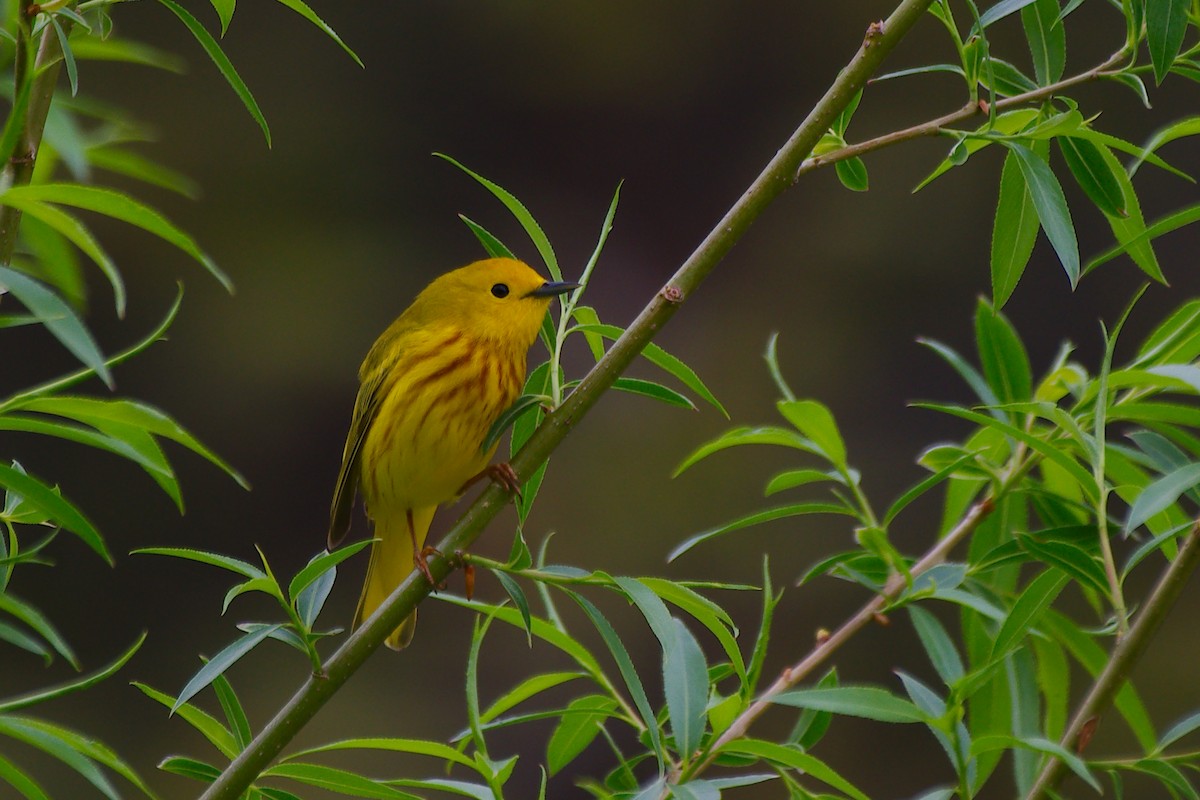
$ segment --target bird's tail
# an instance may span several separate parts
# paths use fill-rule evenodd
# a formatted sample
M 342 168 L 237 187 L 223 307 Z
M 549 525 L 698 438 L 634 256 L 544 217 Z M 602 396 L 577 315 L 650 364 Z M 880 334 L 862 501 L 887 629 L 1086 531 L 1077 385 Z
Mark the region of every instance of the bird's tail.
M 366 578 L 353 623 L 354 628 L 360 626 L 404 580 L 413 568 L 413 552 L 422 549 L 436 506 L 412 509 L 410 533 L 409 515 L 405 513 L 382 515 L 375 520 L 375 535 L 379 540 L 373 545 Z M 400 650 L 410 643 L 415 632 L 416 614 L 415 610 L 385 639 L 385 645 L 394 650 Z

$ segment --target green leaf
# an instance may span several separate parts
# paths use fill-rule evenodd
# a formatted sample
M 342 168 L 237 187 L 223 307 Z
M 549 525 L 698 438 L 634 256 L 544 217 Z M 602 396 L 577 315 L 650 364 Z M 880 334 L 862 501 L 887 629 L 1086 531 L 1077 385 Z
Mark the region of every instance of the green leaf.
M 81 221 L 55 206 L 19 197 L 8 197 L 6 193 L 0 200 L 22 211 L 25 215 L 49 228 L 85 253 L 98 266 L 113 288 L 113 299 L 118 317 L 125 317 L 125 283 L 112 260 Z M 42 254 L 47 254 L 46 242 L 42 241 Z
M 14 408 L 66 417 L 120 437 L 120 433 L 113 434 L 110 429 L 113 425 L 134 427 L 178 443 L 217 466 L 246 490 L 250 486 L 239 473 L 204 445 L 166 413 L 145 403 L 129 399 L 107 400 L 76 396 L 56 395 L 52 396 L 21 398 L 12 404 Z
M 29 201 L 67 205 L 99 213 L 140 228 L 173 245 L 196 260 L 228 290 L 232 290 L 232 283 L 228 277 L 199 247 L 195 240 L 155 210 L 117 191 L 100 187 L 63 183 L 47 183 L 12 187 L 0 196 L 0 202 L 11 204 Z M 173 4 L 175 0 L 160 0 L 160 2 Z
M 992 135 L 997 134 L 1004 136 L 1016 134 L 1039 117 L 1037 109 L 1018 109 L 996 115 L 995 120 L 990 120 L 975 131 L 967 138 L 962 140 L 962 144 L 968 156 L 997 141 Z M 915 193 L 957 165 L 948 157 L 913 189 Z
M 599 735 L 604 721 L 611 712 L 617 708 L 617 704 L 612 698 L 602 695 L 589 695 L 572 700 L 551 735 L 547 745 L 546 765 L 550 775 L 556 774 L 572 762 Z
M 635 378 L 621 377 L 615 380 L 611 387 L 613 389 L 643 396 L 658 400 L 668 404 L 693 410 L 697 410 L 696 405 L 684 395 L 663 385 L 650 381 Z
M 303 0 L 276 0 L 299 14 L 319 29 L 340 46 L 361 68 L 365 66 L 359 57 L 324 20 L 319 17 Z
M 179 194 L 190 199 L 198 199 L 200 191 L 198 184 L 183 174 L 164 166 L 133 152 L 113 146 L 92 146 L 87 149 L 87 157 L 94 167 L 136 179 L 144 182 Z
M 665 579 L 650 577 L 637 579 L 663 600 L 685 611 L 708 629 L 719 641 L 735 672 L 742 681 L 746 681 L 746 668 L 735 638 L 738 631 L 728 613 L 718 605 L 689 587 Z
M 1200 356 L 1200 298 L 1187 301 L 1156 327 L 1141 346 L 1133 363 L 1137 365 L 1172 363 L 1188 363 Z
M 374 750 L 428 756 L 468 767 L 474 767 L 474 762 L 454 748 L 440 742 L 413 739 L 369 737 L 341 740 L 296 752 L 284 757 L 282 761 L 287 762 L 317 754 L 348 750 Z
M 0 713 L 8 713 L 43 702 L 79 692 L 91 687 L 110 677 L 122 668 L 138 650 L 147 637 L 144 631 L 133 644 L 121 655 L 111 663 L 97 671 L 83 678 L 10 698 L 0 700 Z
M 506 573 L 499 570 L 492 570 L 493 573 L 499 581 L 521 615 L 527 636 L 528 643 L 532 646 L 532 626 L 530 609 L 527 597 L 516 580 Z
M 777 407 L 781 414 L 805 436 L 817 446 L 826 458 L 841 471 L 847 468 L 847 455 L 845 446 L 833 416 L 827 407 L 815 400 L 797 400 L 793 401 L 778 401 Z
M 1145 0 L 1145 24 L 1149 52 L 1157 84 L 1161 84 L 1181 48 L 1186 32 L 1191 0 Z
M 1060 571 L 1048 568 L 1035 578 L 1021 591 L 995 636 L 992 646 L 990 660 L 998 660 L 1020 645 L 1025 636 L 1038 621 L 1068 583 L 1069 577 Z
M 1080 273 L 1078 245 L 1073 224 L 1062 189 L 1047 163 L 1026 146 L 1015 143 L 1006 143 L 1017 159 L 1042 227 L 1055 250 L 1073 287 L 1077 284 Z
M 506 711 L 531 698 L 558 685 L 587 676 L 581 672 L 553 672 L 532 676 L 526 679 L 494 701 L 489 707 L 480 714 L 480 719 L 482 723 L 490 722 Z
M 211 34 L 185 9 L 173 0 L 158 0 L 180 19 L 216 66 L 261 129 L 269 148 L 271 144 L 271 136 L 268 124 L 252 94 L 230 61 Z
M 1056 641 L 1062 643 L 1076 660 L 1095 678 L 1108 666 L 1109 654 L 1068 618 L 1049 608 L 1039 624 Z M 1152 751 L 1156 738 L 1154 726 L 1132 683 L 1126 682 L 1118 692 L 1113 703 L 1133 732 L 1144 752 Z
M 0 286 L 4 287 L 34 315 L 76 357 L 99 376 L 109 388 L 113 388 L 112 376 L 94 339 L 82 321 L 68 304 L 42 284 L 22 273 L 5 266 L 0 266 Z
M 1177 469 L 1143 488 L 1131 506 L 1129 514 L 1123 529 L 1127 534 L 1139 527 L 1152 517 L 1171 506 L 1186 492 L 1200 484 L 1200 463 L 1193 463 Z
M 764 490 L 764 496 L 771 496 L 782 491 L 817 482 L 833 481 L 841 483 L 843 479 L 835 473 L 812 469 L 794 469 L 780 473 L 771 478 Z
M 1168 730 L 1163 733 L 1156 746 L 1155 753 L 1161 753 L 1178 740 L 1200 728 L 1200 710 L 1186 716 L 1171 726 Z
M 184 74 L 186 67 L 184 60 L 174 54 L 143 43 L 110 36 L 106 38 L 91 36 L 77 39 L 71 43 L 76 60 L 113 61 L 152 67 L 179 74 Z
M 1037 680 L 1045 705 L 1044 720 L 1044 728 L 1048 737 L 1060 739 L 1066 728 L 1068 717 L 1068 704 L 1070 697 L 1070 669 L 1063 646 L 1049 638 L 1031 637 L 1030 641 L 1036 654 Z
M 488 255 L 493 258 L 505 258 L 516 259 L 515 255 L 496 237 L 480 225 L 460 213 L 459 218 L 466 224 L 479 241 Z
M 1037 0 L 1021 9 L 1021 19 L 1033 60 L 1038 85 L 1046 86 L 1059 80 L 1062 76 L 1065 65 L 1065 28 L 1060 18 L 1060 9 L 1058 0 Z
M 211 4 L 218 15 L 221 28 L 221 36 L 225 36 L 235 10 L 236 0 L 210 0 Z
M 771 742 L 750 738 L 742 738 L 731 741 L 720 749 L 722 754 L 753 756 L 787 768 L 799 770 L 857 800 L 868 800 L 867 796 L 825 763 L 798 748 L 789 747 Z
M 772 426 L 754 428 L 744 427 L 736 428 L 703 445 L 687 457 L 672 473 L 672 477 L 677 477 L 696 463 L 712 454 L 731 447 L 750 445 L 774 445 L 783 446 L 823 456 L 814 443 L 791 430 Z
M 106 767 L 122 777 L 152 799 L 153 793 L 136 772 L 123 761 L 110 749 L 95 739 L 81 735 L 73 730 L 38 719 L 15 716 L 0 717 L 0 733 L 16 738 L 51 755 L 76 771 L 107 796 L 116 800 L 117 795 L 111 784 L 96 765 Z
M 978 303 L 975 318 L 976 339 L 982 367 L 988 383 L 1002 404 L 1029 401 L 1032 396 L 1032 375 L 1028 356 L 1018 334 L 1003 314 L 993 308 L 981 298 Z
M 1028 77 L 1016 66 L 1006 61 L 996 58 L 991 58 L 986 62 L 991 74 L 986 70 L 980 74 L 980 83 L 990 91 L 994 89 L 997 94 L 1004 97 L 1011 97 L 1033 91 L 1038 88 L 1036 83 Z
M 1150 239 L 1141 237 L 1148 231 L 1138 198 L 1129 176 L 1113 153 L 1104 145 L 1099 145 L 1100 154 L 1108 168 L 1109 172 L 1116 180 L 1120 187 L 1124 213 L 1120 216 L 1105 215 L 1118 243 L 1127 247 L 1126 251 L 1139 268 L 1155 281 L 1165 284 L 1165 280 Z
M 672 732 L 675 739 L 677 752 L 686 763 L 699 746 L 705 730 L 706 708 L 709 687 L 707 663 L 699 644 L 686 626 L 679 619 L 672 619 L 673 634 L 671 645 L 664 650 L 663 668 L 664 686 Z
M 23 772 L 15 765 L 0 755 L 0 782 L 6 783 L 12 787 L 28 800 L 50 800 L 49 796 L 45 794 L 44 790 L 31 778 Z
M 34 607 L 19 599 L 9 591 L 0 592 L 0 611 L 12 616 L 33 630 L 69 663 L 77 670 L 80 669 L 79 661 L 67 643 L 44 615 Z
M 653 364 L 664 370 L 679 380 L 686 386 L 715 408 L 728 420 L 729 414 L 691 368 L 674 356 L 668 353 L 659 346 L 651 342 L 642 351 L 641 355 Z M 625 332 L 617 326 L 602 324 L 579 324 L 570 329 L 569 333 L 575 331 L 598 334 L 610 340 L 616 340 Z
M 46 730 L 48 724 L 35 719 L 13 716 L 0 717 L 0 735 L 5 735 L 38 749 L 59 760 L 66 766 L 77 773 L 95 787 L 98 792 L 110 800 L 119 800 L 119 794 L 108 778 L 97 766 L 94 761 L 79 751 L 61 736 L 57 734 L 66 730 L 53 728 Z
M 142 548 L 133 550 L 130 554 L 140 554 L 161 555 L 195 561 L 213 566 L 219 567 L 251 579 L 262 579 L 267 577 L 263 571 L 246 562 L 219 554 L 185 548 L 169 548 L 155 547 L 153 548 Z
M 1000 178 L 999 195 L 994 221 L 991 244 L 991 270 L 993 301 L 996 308 L 1001 308 L 1012 294 L 1023 273 L 1032 253 L 1039 228 L 1037 213 L 1016 158 L 1010 151 L 1006 156 Z
M 1152 109 L 1145 84 L 1138 75 L 1128 72 L 1121 72 L 1104 76 L 1108 79 L 1112 80 L 1125 86 L 1135 93 L 1141 101 L 1145 109 Z
M 1057 446 L 1014 426 L 979 413 L 958 407 L 929 403 L 913 403 L 915 407 L 933 410 L 959 417 L 977 424 L 995 429 L 1010 437 L 1023 442 L 1046 458 L 1055 462 L 1080 485 L 1089 498 L 1094 499 L 1098 493 L 1094 477 L 1077 462 Z
M 449 156 L 441 153 L 434 153 L 435 156 L 450 163 L 473 178 L 491 192 L 514 216 L 534 244 L 551 274 L 553 280 L 560 282 L 563 278 L 555 254 L 544 232 L 525 206 L 513 195 L 498 185 L 471 170 Z
M 262 627 L 237 639 L 219 652 L 200 669 L 188 682 L 181 691 L 171 708 L 173 714 L 180 706 L 208 685 L 243 656 L 263 641 L 268 636 L 284 626 L 277 624 Z
M 1129 171 L 1130 176 L 1134 175 L 1145 160 L 1145 157 L 1166 144 L 1181 138 L 1188 137 L 1200 134 L 1200 116 L 1190 116 L 1170 124 L 1154 133 L 1144 147 L 1143 152 L 1130 166 Z
M 995 750 L 1006 750 L 1014 748 L 1020 748 L 1049 755 L 1061 760 L 1078 776 L 1094 788 L 1097 792 L 1101 792 L 1101 787 L 1082 760 L 1074 754 L 1055 743 L 1040 737 L 1016 737 L 1004 735 L 990 735 L 976 738 L 971 744 L 971 755 L 976 756 Z
M 949 686 L 958 681 L 965 673 L 961 658 L 951 638 L 936 617 L 916 604 L 911 604 L 907 608 L 922 645 L 931 662 L 941 679 Z
M 30 476 L 20 469 L 0 464 L 0 485 L 20 495 L 26 503 L 34 505 L 42 511 L 51 519 L 76 535 L 107 562 L 112 566 L 114 562 L 101 535 L 87 518 L 69 501 L 37 479 Z
M 836 504 L 809 502 L 777 507 L 755 512 L 720 526 L 692 536 L 676 547 L 668 555 L 668 562 L 673 561 L 699 544 L 737 530 L 754 525 L 783 518 L 813 514 L 835 514 L 853 516 L 853 512 L 844 506 Z
M 977 369 L 973 367 L 960 355 L 945 345 L 932 339 L 918 338 L 916 343 L 923 344 L 946 361 L 979 398 L 979 402 L 984 404 L 996 419 L 1003 421 L 1005 416 L 1000 409 L 992 408 L 1000 404 L 1000 400 Z
M 501 414 L 491 426 L 481 448 L 481 452 L 489 453 L 509 427 L 513 426 L 516 422 L 527 414 L 537 411 L 541 405 L 551 402 L 551 398 L 543 394 L 523 394 L 515 400 L 513 404 Z
M 652 747 L 660 765 L 664 764 L 666 759 L 657 722 L 642 684 L 625 647 L 611 625 L 595 605 L 578 593 L 568 590 L 564 590 L 582 608 L 608 647 L 629 690 L 635 706 L 649 734 Z
M 985 29 L 1002 18 L 1017 12 L 1036 1 L 1034 0 L 999 0 L 982 14 L 970 31 L 974 34 L 981 29 Z
M 881 688 L 872 686 L 841 686 L 832 688 L 790 690 L 771 697 L 770 702 L 778 704 L 827 711 L 835 714 L 865 718 L 881 722 L 898 723 L 926 722 L 928 718 L 916 705 Z
M 187 722 L 225 756 L 231 759 L 237 756 L 239 749 L 231 731 L 206 712 L 190 703 L 184 703 L 174 712 Z M 145 684 L 134 681 L 132 684 L 147 696 L 169 709 L 175 704 L 174 698 Z
M 262 777 L 286 778 L 308 785 L 355 797 L 377 800 L 422 800 L 418 796 L 392 788 L 385 784 L 348 771 L 320 765 L 297 762 L 287 762 L 270 767 L 262 773 Z
M 72 97 L 78 95 L 78 78 L 76 62 L 66 33 L 56 15 L 49 15 L 49 21 L 59 41 L 63 59 L 63 65 L 67 74 Z
M 869 188 L 868 174 L 865 162 L 858 156 L 835 162 L 835 172 L 839 180 L 845 188 L 858 192 L 866 192 Z
M 247 747 L 253 738 L 253 733 L 247 716 L 241 702 L 226 675 L 220 675 L 212 683 L 213 688 L 235 741 L 239 753 Z
M 373 543 L 375 539 L 369 539 L 347 545 L 332 552 L 324 552 L 316 556 L 300 571 L 293 577 L 288 587 L 288 596 L 294 604 L 302 592 L 315 581 L 328 571 Z
M 575 639 L 540 617 L 531 617 L 533 635 L 558 649 L 570 657 L 598 683 L 606 688 L 610 685 L 598 662 L 588 649 Z M 483 613 L 492 614 L 494 618 L 515 627 L 524 628 L 524 622 L 518 610 L 510 607 L 500 607 L 477 601 L 454 597 L 441 592 L 436 597 L 447 602 Z
M 1065 136 L 1055 139 L 1069 169 L 1079 185 L 1096 206 L 1107 215 L 1119 217 L 1127 216 L 1122 188 L 1118 178 L 1104 157 L 1099 146 L 1086 139 L 1076 137 Z
M 1125 241 L 1118 236 L 1119 245 L 1104 252 L 1093 258 L 1086 265 L 1083 271 L 1088 272 L 1128 251 L 1132 257 L 1138 248 L 1147 246 L 1149 242 L 1158 237 L 1200 220 L 1200 203 L 1171 213 L 1149 225 Z
M 165 759 L 158 765 L 160 770 L 196 780 L 209 783 L 215 781 L 221 773 L 221 769 L 202 761 L 180 756 L 173 756 Z

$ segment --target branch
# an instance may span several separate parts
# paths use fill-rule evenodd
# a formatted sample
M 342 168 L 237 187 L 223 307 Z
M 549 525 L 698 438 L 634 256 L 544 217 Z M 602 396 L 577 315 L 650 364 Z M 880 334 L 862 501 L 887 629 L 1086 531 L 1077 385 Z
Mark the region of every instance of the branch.
M 874 619 L 902 593 L 912 579 L 943 562 L 956 545 L 972 534 L 979 525 L 994 509 L 994 499 L 989 496 L 973 506 L 957 525 L 921 558 L 910 570 L 907 576 L 897 573 L 892 575 L 882 591 L 874 597 L 827 638 L 823 638 L 802 660 L 783 670 L 780 676 L 756 701 L 743 711 L 711 746 L 706 757 L 687 771 L 685 778 L 694 777 L 710 765 L 725 745 L 745 735 L 751 724 L 773 705 L 773 698 L 790 688 L 809 675 L 840 647 Z
M 43 30 L 41 43 L 32 69 L 32 82 L 22 132 L 14 150 L 0 175 L 0 190 L 28 184 L 32 177 L 47 117 L 57 82 L 62 62 L 61 45 L 51 26 L 46 26 Z M 33 3 L 28 0 L 22 0 L 19 7 L 19 37 L 14 66 L 15 81 L 13 98 L 20 97 L 22 85 L 28 79 L 26 71 L 28 57 L 30 14 Z M 0 205 L 0 264 L 9 265 L 15 248 L 21 212 L 12 206 Z M 12 113 L 17 113 L 15 106 Z
M 1085 746 L 1100 713 L 1110 705 L 1118 692 L 1125 684 L 1134 666 L 1144 652 L 1163 621 L 1176 602 L 1189 577 L 1200 563 L 1200 520 L 1198 520 L 1176 557 L 1165 570 L 1126 636 L 1115 647 L 1105 668 L 1097 678 L 1070 723 L 1060 742 L 1064 749 L 1079 751 Z M 1063 777 L 1064 763 L 1051 756 L 1025 800 L 1035 800 L 1050 796 Z
M 704 280 L 759 215 L 778 196 L 791 185 L 799 165 L 878 66 L 927 9 L 933 0 L 901 0 L 888 20 L 871 24 L 858 51 L 789 139 L 750 186 L 571 394 L 534 434 L 511 462 L 518 475 L 530 475 L 549 455 Z M 416 569 L 363 625 L 353 633 L 328 662 L 323 674 L 311 677 L 202 796 L 202 800 L 235 800 L 394 629 L 430 591 L 430 585 Z M 509 500 L 502 490 L 493 483 L 477 499 L 438 545 L 443 554 L 467 549 Z M 441 582 L 453 568 L 446 558 L 430 557 L 429 568 L 434 581 Z
M 895 144 L 926 136 L 940 135 L 950 126 L 964 122 L 982 113 L 987 113 L 986 105 L 971 103 L 959 110 L 909 128 L 893 132 L 859 143 L 843 147 L 805 160 L 796 171 L 796 179 L 813 170 Z M 1048 98 L 1074 86 L 1114 74 L 1113 69 L 1127 58 L 1127 52 L 1122 49 L 1094 68 L 1049 85 L 995 102 L 995 111 L 999 111 Z

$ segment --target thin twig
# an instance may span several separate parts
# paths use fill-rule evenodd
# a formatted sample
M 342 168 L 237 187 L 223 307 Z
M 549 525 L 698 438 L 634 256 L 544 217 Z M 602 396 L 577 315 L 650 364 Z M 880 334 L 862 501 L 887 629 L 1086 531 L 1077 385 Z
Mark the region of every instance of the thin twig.
M 921 137 L 939 135 L 951 126 L 961 123 L 986 112 L 986 108 L 976 103 L 971 103 L 958 110 L 909 128 L 893 132 L 859 143 L 846 146 L 805 160 L 796 171 L 796 179 L 816 169 L 889 146 Z M 995 110 L 1000 111 L 1047 98 L 1080 84 L 1115 74 L 1114 69 L 1127 58 L 1126 50 L 1121 50 L 1096 67 L 1049 85 L 995 102 Z
M 1081 734 L 1095 725 L 1100 715 L 1112 702 L 1118 692 L 1125 684 L 1135 664 L 1142 655 L 1163 621 L 1174 605 L 1192 573 L 1200 563 L 1200 521 L 1196 521 L 1183 546 L 1164 572 L 1126 635 L 1114 648 L 1106 666 L 1097 678 L 1076 712 L 1059 744 L 1065 749 L 1075 751 L 1082 749 Z M 1025 800 L 1038 800 L 1048 797 L 1065 775 L 1063 761 L 1051 756 Z
M 33 66 L 32 80 L 22 133 L 15 149 L 0 175 L 0 189 L 29 184 L 32 177 L 46 121 L 62 63 L 61 43 L 48 25 L 43 31 L 41 43 Z M 9 265 L 15 249 L 21 212 L 13 206 L 0 205 L 0 265 Z M 17 82 L 14 88 L 14 98 L 20 96 L 22 82 L 28 79 L 22 65 L 26 51 L 18 46 L 14 71 Z M 27 16 L 32 3 L 24 1 L 20 4 L 20 36 L 27 43 L 31 19 Z M 69 30 L 70 20 L 65 20 L 63 30 Z
M 727 213 L 564 402 L 550 415 L 511 462 L 518 475 L 528 475 L 537 468 L 645 347 L 770 203 L 792 184 L 796 169 L 882 61 L 924 13 L 933 0 L 901 0 L 888 20 L 871 24 L 861 47 L 799 127 Z M 202 796 L 202 800 L 236 800 L 337 690 L 431 590 L 428 582 L 416 569 L 362 626 L 353 632 L 327 663 L 323 674 L 310 678 Z M 497 485 L 491 485 L 481 494 L 438 545 L 443 554 L 467 549 L 509 499 Z M 452 569 L 447 559 L 434 556 L 428 562 L 433 581 L 441 582 Z
M 911 580 L 944 561 L 953 548 L 973 533 L 978 526 L 995 508 L 993 499 L 989 496 L 973 506 L 957 525 L 920 559 L 909 571 L 909 575 L 893 574 L 882 591 L 861 607 L 858 611 L 827 638 L 821 640 L 802 660 L 783 670 L 779 677 L 755 702 L 745 709 L 710 747 L 707 756 L 687 771 L 685 778 L 690 778 L 707 768 L 725 745 L 745 735 L 750 727 L 773 703 L 774 698 L 808 676 L 841 646 L 878 617 L 885 607 L 899 596 Z

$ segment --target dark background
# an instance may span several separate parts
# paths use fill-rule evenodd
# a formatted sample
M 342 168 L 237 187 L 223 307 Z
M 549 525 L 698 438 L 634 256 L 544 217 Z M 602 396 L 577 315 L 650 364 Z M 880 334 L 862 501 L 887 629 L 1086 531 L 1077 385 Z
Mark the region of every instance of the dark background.
M 143 151 L 197 178 L 205 190 L 199 203 L 131 186 L 195 236 L 238 285 L 232 298 L 182 255 L 148 236 L 97 220 L 95 226 L 131 284 L 130 314 L 120 322 L 94 273 L 90 318 L 108 352 L 141 336 L 163 314 L 182 276 L 188 295 L 168 341 L 117 371 L 118 393 L 158 404 L 243 471 L 255 488 L 248 494 L 205 462 L 172 446 L 189 510 L 183 518 L 135 466 L 73 446 L 5 436 L 3 449 L 86 508 L 118 555 L 143 546 L 189 546 L 254 560 L 260 545 L 278 574 L 290 575 L 323 546 L 326 515 L 363 353 L 429 279 L 482 253 L 456 214 L 479 220 L 535 264 L 537 255 L 499 204 L 471 180 L 429 153 L 445 151 L 518 195 L 546 228 L 568 278 L 582 270 L 617 182 L 625 180 L 615 226 L 587 297 L 607 322 L 626 324 L 691 251 L 790 134 L 890 3 L 732 2 L 317 3 L 314 8 L 360 53 L 365 71 L 301 18 L 275 4 L 242 2 L 223 44 L 272 123 L 272 150 L 215 69 L 166 8 L 146 2 L 114 9 L 119 32 L 187 56 L 187 77 L 93 62 L 81 65 L 82 90 L 134 109 L 161 137 Z M 695 414 L 627 396 L 607 395 L 558 451 L 526 533 L 535 544 L 553 530 L 552 559 L 613 573 L 759 582 L 765 552 L 777 585 L 788 586 L 817 558 L 853 545 L 844 522 L 813 517 L 745 530 L 664 567 L 664 556 L 685 536 L 765 505 L 760 490 L 772 473 L 799 462 L 773 449 L 723 453 L 673 481 L 669 475 L 687 453 L 733 424 L 773 423 L 775 392 L 759 355 L 773 330 L 791 387 L 833 408 L 871 500 L 881 508 L 924 474 L 914 459 L 928 443 L 962 436 L 964 425 L 905 405 L 914 399 L 972 401 L 966 389 L 915 337 L 933 337 L 971 355 L 975 297 L 989 292 L 988 253 L 1001 152 L 986 151 L 914 196 L 910 189 L 945 155 L 947 140 L 920 140 L 869 156 L 871 191 L 849 193 L 828 169 L 809 175 L 771 207 L 656 341 L 691 364 L 730 410 L 732 423 L 707 407 Z M 249 597 L 218 614 L 231 575 L 184 561 L 122 554 L 111 571 L 74 539 L 59 538 L 56 570 L 21 569 L 12 590 L 45 610 L 95 669 L 146 629 L 150 640 L 120 676 L 78 701 L 43 706 L 44 713 L 113 744 L 168 798 L 195 796 L 198 785 L 154 771 L 166 754 L 218 757 L 191 729 L 125 683 L 136 678 L 174 694 L 200 663 L 235 637 L 234 623 L 272 615 L 270 605 Z M 472 616 L 440 602 L 425 603 L 413 648 L 377 654 L 296 741 L 305 746 L 348 736 L 448 737 L 465 725 L 462 679 Z M 1037 371 L 1068 338 L 1091 370 L 1101 349 L 1098 319 L 1113 321 L 1142 279 L 1127 259 L 1103 268 L 1073 292 L 1044 238 L 1006 312 L 1023 333 Z M 839 721 L 817 752 L 873 796 L 903 798 L 951 777 L 942 753 L 925 730 Z M 1200 599 L 1193 588 L 1136 674 L 1160 729 L 1197 705 L 1195 615 Z M 872 86 L 849 131 L 855 141 L 958 108 L 962 89 L 954 76 L 934 75 Z M 865 598 L 861 590 L 828 580 L 789 592 L 779 610 L 768 676 L 800 656 L 820 626 L 832 628 Z M 1079 90 L 1086 116 L 1104 110 L 1099 127 L 1137 141 L 1196 108 L 1194 86 L 1171 78 L 1146 113 L 1133 94 L 1111 83 Z M 835 658 L 843 680 L 878 682 L 899 691 L 895 667 L 935 680 L 903 614 L 888 627 L 868 629 Z M 230 671 L 258 728 L 307 676 L 308 664 L 295 652 L 270 643 Z M 1196 293 L 1196 234 L 1188 230 L 1161 240 L 1158 251 L 1173 288 L 1153 287 L 1131 320 L 1121 358 L 1169 309 Z M 522 634 L 494 629 L 482 653 L 483 702 L 557 660 L 547 647 L 526 648 Z M 58 374 L 73 363 L 41 330 L 5 333 L 4 391 Z M 1095 64 L 1120 43 L 1124 23 L 1106 4 L 1090 3 L 1068 25 L 1068 72 Z M 522 752 L 513 797 L 533 796 L 548 723 L 493 737 L 493 756 Z M 605 596 L 597 598 L 630 640 L 654 702 L 661 701 L 655 642 L 635 612 Z M 1148 220 L 1197 198 L 1195 186 L 1146 168 L 1137 178 Z M 930 18 L 889 59 L 888 70 L 953 59 L 952 48 Z M 69 669 L 8 651 L 0 668 L 3 693 L 67 678 Z M 927 547 L 939 513 L 932 497 L 896 523 L 892 540 L 914 553 Z M 1073 186 L 1067 186 L 1085 258 L 1111 244 L 1109 228 Z M 366 556 L 346 565 L 323 618 L 331 625 L 350 621 Z M 581 796 L 572 779 L 605 772 L 612 758 L 598 743 L 551 785 L 551 797 Z M 383 758 L 351 763 L 380 777 L 435 775 L 427 761 Z M 993 29 L 1000 55 L 1029 68 L 1015 16 Z M 516 516 L 506 511 L 476 547 L 487 556 L 505 555 Z M 723 595 L 751 645 L 759 597 Z M 1200 170 L 1196 146 L 1184 140 L 1163 151 L 1180 168 Z M 92 788 L 65 774 L 45 781 L 68 796 L 91 797 Z M 1099 740 L 1120 751 L 1126 741 L 1114 716 Z M 782 732 L 793 717 L 782 711 L 755 730 Z M 502 590 L 485 574 L 478 594 L 498 600 Z M 735 796 L 778 797 L 783 788 L 767 785 Z M 215 29 L 211 7 L 194 1 L 191 10 Z M 445 530 L 462 506 L 439 514 L 434 533 Z M 588 366 L 582 350 L 569 358 L 574 375 Z M 587 641 L 586 621 L 569 617 Z M 44 761 L 39 776 L 63 771 Z

